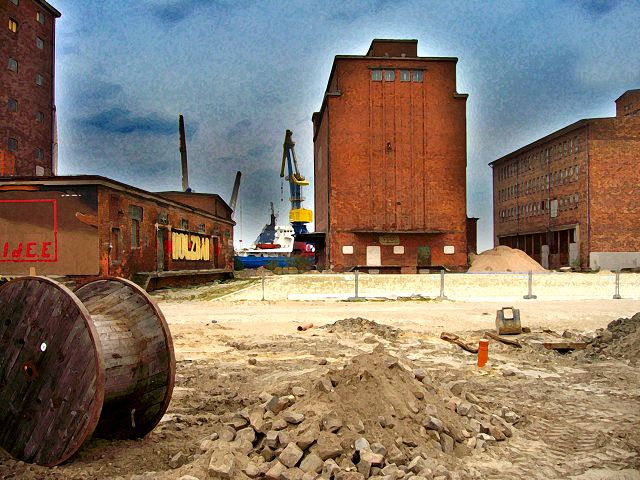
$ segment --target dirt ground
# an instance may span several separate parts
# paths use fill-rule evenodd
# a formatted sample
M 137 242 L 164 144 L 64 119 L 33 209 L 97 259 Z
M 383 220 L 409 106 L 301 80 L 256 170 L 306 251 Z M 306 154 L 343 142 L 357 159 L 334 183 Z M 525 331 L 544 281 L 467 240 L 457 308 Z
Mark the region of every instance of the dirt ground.
M 497 412 L 503 407 L 518 414 L 511 438 L 442 460 L 448 471 L 443 478 L 541 479 L 640 479 L 640 372 L 637 360 L 597 353 L 590 355 L 580 352 L 561 354 L 544 349 L 542 341 L 583 340 L 619 317 L 630 317 L 640 311 L 640 300 L 519 301 L 513 306 L 520 309 L 522 324 L 531 328 L 531 333 L 518 336 L 522 349 L 491 341 L 488 366 L 478 369 L 475 356 L 439 339 L 441 331 L 453 332 L 476 345 L 485 330 L 494 329 L 496 310 L 506 305 L 496 302 L 418 301 L 345 302 L 339 301 L 246 301 L 204 300 L 185 291 L 161 292 L 155 294 L 171 328 L 177 361 L 176 385 L 170 406 L 161 424 L 144 439 L 133 441 L 90 440 L 72 460 L 51 470 L 0 457 L 0 479 L 177 479 L 187 474 L 201 480 L 207 478 L 207 452 L 200 448 L 201 441 L 221 429 L 233 413 L 262 402 L 260 394 L 286 395 L 299 386 L 311 391 L 322 376 L 341 370 L 350 360 L 381 345 L 386 352 L 427 373 L 443 406 L 454 394 L 473 398 L 484 412 Z M 369 322 L 350 321 L 341 326 L 322 328 L 337 321 L 359 316 L 383 326 L 373 328 Z M 314 328 L 300 332 L 296 326 L 312 321 Z M 174 457 L 182 451 L 184 459 L 176 463 Z M 376 416 L 375 403 L 366 413 Z

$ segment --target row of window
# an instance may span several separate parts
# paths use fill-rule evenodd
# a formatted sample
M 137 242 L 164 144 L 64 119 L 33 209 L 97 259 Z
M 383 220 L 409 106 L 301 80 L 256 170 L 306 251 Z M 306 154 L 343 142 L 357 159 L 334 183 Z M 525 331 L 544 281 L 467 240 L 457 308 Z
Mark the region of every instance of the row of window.
M 9 18 L 8 23 L 8 27 L 11 32 L 16 33 L 18 32 L 19 26 L 18 22 L 14 19 L 13 18 Z M 44 40 L 38 36 L 36 36 L 35 39 L 35 43 L 37 48 L 41 50 L 44 49 Z
M 351 245 L 346 245 L 342 246 L 342 253 L 345 255 L 350 255 L 354 254 L 354 247 Z M 393 246 L 393 254 L 401 255 L 405 253 L 405 247 L 401 245 L 395 245 L 397 246 Z
M 396 72 L 393 68 L 389 70 L 385 69 L 371 69 L 371 77 L 372 81 L 382 81 L 391 82 L 396 80 Z M 399 77 L 401 82 L 423 82 L 424 76 L 424 72 L 421 70 L 399 70 Z
M 7 106 L 8 110 L 12 112 L 18 112 L 18 102 L 16 99 L 9 97 L 8 99 Z M 35 115 L 35 121 L 38 123 L 43 123 L 44 121 L 44 113 L 40 111 L 37 111 Z
M 562 158 L 573 154 L 577 154 L 580 150 L 580 137 L 574 136 L 573 138 L 559 142 L 553 145 L 524 156 L 516 161 L 513 161 L 508 164 L 503 166 L 498 169 L 498 181 L 515 176 L 520 173 L 534 169 L 538 166 L 541 168 L 546 168 L 546 165 L 554 159 Z
M 511 186 L 498 191 L 498 201 L 504 201 L 518 197 L 520 193 L 529 194 L 547 190 L 554 187 L 577 181 L 579 176 L 579 166 L 575 165 L 558 171 L 553 172 L 549 175 L 539 176 Z
M 44 25 L 46 20 L 46 18 L 45 14 L 37 10 L 36 15 L 36 21 L 42 25 Z M 18 6 L 19 4 L 19 0 L 10 0 L 14 5 Z
M 18 62 L 15 58 L 9 57 L 8 62 L 8 69 L 16 73 L 18 72 Z M 40 73 L 36 73 L 35 78 L 35 84 L 39 86 L 43 86 L 45 81 L 45 79 L 44 75 Z
M 545 211 L 549 211 L 552 217 L 556 216 L 555 210 L 563 211 L 578 208 L 579 196 L 578 192 L 574 194 L 551 200 L 543 200 L 539 202 L 534 202 L 518 206 L 500 210 L 499 217 L 501 222 L 516 220 L 516 218 L 523 218 L 535 216 L 544 215 Z
M 18 151 L 18 140 L 14 138 L 10 137 L 7 143 L 7 150 L 13 153 L 17 153 Z M 45 159 L 44 158 L 44 150 L 40 148 L 36 148 L 35 151 L 35 158 L 39 160 Z

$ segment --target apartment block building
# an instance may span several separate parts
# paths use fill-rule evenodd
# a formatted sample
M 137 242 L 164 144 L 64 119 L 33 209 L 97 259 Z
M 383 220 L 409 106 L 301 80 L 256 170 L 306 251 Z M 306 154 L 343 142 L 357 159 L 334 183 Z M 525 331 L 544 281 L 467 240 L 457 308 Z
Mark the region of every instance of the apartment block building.
M 572 267 L 584 269 L 601 269 L 640 268 L 640 177 L 637 173 L 640 167 L 640 90 L 629 90 L 616 100 L 616 117 L 583 119 L 533 142 L 490 163 L 493 170 L 494 244 L 520 248 L 547 268 Z
M 313 114 L 315 182 L 315 231 L 324 236 L 324 245 L 318 249 L 318 262 L 321 267 L 342 271 L 357 269 L 362 271 L 415 273 L 433 268 L 464 269 L 467 265 L 466 174 L 466 95 L 456 91 L 456 57 L 418 57 L 416 40 L 389 40 L 375 39 L 365 55 L 337 55 L 334 61 L 320 110 Z
M 62 14 L 44 0 L 1 0 L 0 5 L 0 17 L 2 21 L 0 28 L 0 91 L 0 176 L 42 176 L 56 174 L 55 155 L 55 21 Z

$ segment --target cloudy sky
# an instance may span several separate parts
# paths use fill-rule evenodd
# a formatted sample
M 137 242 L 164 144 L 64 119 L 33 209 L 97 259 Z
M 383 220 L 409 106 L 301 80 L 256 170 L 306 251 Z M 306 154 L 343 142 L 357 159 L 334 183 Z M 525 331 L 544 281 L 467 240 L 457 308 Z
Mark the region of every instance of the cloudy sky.
M 111 0 L 107 1 L 49 0 L 63 15 L 57 23 L 57 103 L 59 115 L 59 174 L 98 174 L 151 190 L 178 190 L 181 186 L 178 131 L 178 114 L 186 115 L 191 187 L 198 192 L 214 192 L 229 200 L 236 169 L 243 172 L 235 238 L 250 244 L 268 218 L 268 203 L 273 201 L 282 221 L 288 219 L 288 202 L 282 202 L 279 169 L 285 129 L 292 129 L 302 173 L 313 181 L 312 134 L 311 115 L 320 105 L 335 54 L 365 55 L 372 38 L 416 38 L 420 56 L 458 56 L 458 92 L 468 93 L 468 215 L 479 217 L 479 249 L 492 248 L 491 180 L 490 161 L 581 118 L 615 115 L 614 100 L 627 89 L 640 88 L 640 36 L 636 20 L 640 17 L 640 2 L 611 0 L 499 1 L 336 0 L 262 1 L 226 0 Z M 313 195 L 309 189 L 305 206 L 312 209 Z

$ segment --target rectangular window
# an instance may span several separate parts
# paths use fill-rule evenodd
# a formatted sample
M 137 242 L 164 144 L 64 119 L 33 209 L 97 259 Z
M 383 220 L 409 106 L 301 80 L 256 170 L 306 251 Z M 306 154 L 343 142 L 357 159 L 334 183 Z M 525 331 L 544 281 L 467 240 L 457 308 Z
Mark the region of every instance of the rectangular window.
M 44 153 L 42 149 L 40 148 L 36 148 L 36 157 L 38 160 L 42 160 L 44 157 Z
M 410 82 L 411 78 L 411 75 L 409 70 L 401 70 L 400 73 L 400 78 L 401 82 Z
M 37 12 L 36 15 L 36 19 L 40 24 L 44 25 L 45 23 L 45 15 L 41 12 Z
M 143 211 L 141 207 L 133 205 L 129 205 L 129 215 L 131 219 L 131 248 L 140 248 L 140 228 L 141 222 L 143 218 Z
M 11 0 L 12 3 L 17 6 L 19 4 L 19 0 Z
M 198 224 L 196 230 L 200 233 L 205 233 L 205 225 L 203 222 L 202 224 Z
M 44 167 L 37 165 L 35 167 L 35 172 L 36 176 L 43 176 L 45 175 L 45 171 Z
M 393 253 L 397 255 L 401 255 L 405 253 L 405 247 L 401 245 L 398 245 L 393 247 Z
M 348 245 L 344 245 L 343 247 L 342 245 L 342 253 L 345 255 L 350 255 L 354 253 L 354 251 L 353 246 Z
M 377 69 L 373 69 L 371 73 L 371 79 L 374 81 L 382 81 L 382 70 Z
M 9 57 L 8 62 L 8 69 L 12 71 L 17 72 L 18 70 L 18 61 L 11 57 Z
M 395 70 L 384 70 L 384 80 L 387 81 L 394 81 L 395 79 Z
M 38 73 L 35 78 L 35 83 L 39 86 L 43 86 L 44 82 L 44 77 L 42 74 Z
M 13 112 L 17 112 L 18 108 L 18 104 L 17 100 L 13 99 L 14 98 L 9 98 L 8 101 L 8 109 Z
M 181 219 L 180 225 L 182 230 L 188 230 L 189 228 L 189 223 L 187 219 Z
M 17 152 L 18 150 L 18 143 L 17 139 L 13 138 L 9 138 L 8 141 L 8 150 L 12 152 Z
M 44 121 L 44 116 L 43 112 L 39 111 L 37 112 L 36 113 L 36 122 L 39 123 L 43 123 Z
M 8 27 L 11 32 L 16 33 L 18 29 L 18 22 L 11 18 L 9 18 L 8 25 Z
M 43 49 L 44 47 L 44 41 L 40 37 L 36 37 L 36 45 L 38 49 Z
M 413 81 L 416 82 L 423 82 L 424 72 L 421 70 L 416 70 L 414 71 L 413 72 Z

